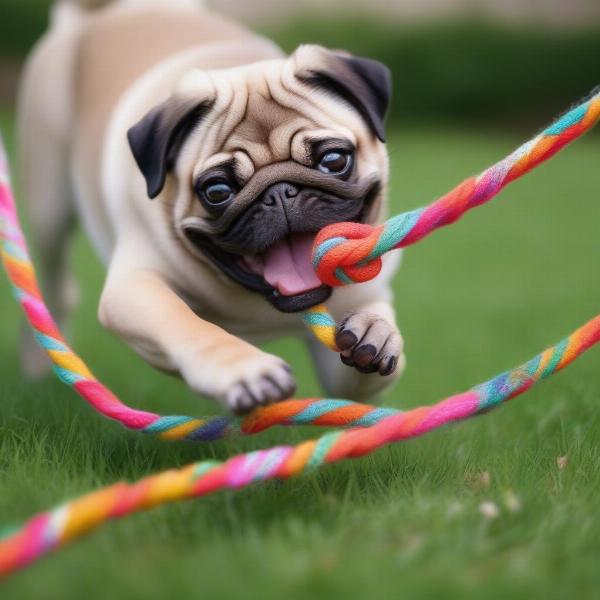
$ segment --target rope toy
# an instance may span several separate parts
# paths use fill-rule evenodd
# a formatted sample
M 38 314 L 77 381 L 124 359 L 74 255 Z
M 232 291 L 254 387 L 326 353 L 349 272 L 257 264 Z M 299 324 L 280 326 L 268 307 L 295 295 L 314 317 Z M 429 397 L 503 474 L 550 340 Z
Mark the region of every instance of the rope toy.
M 224 462 L 205 461 L 143 479 L 136 484 L 118 483 L 36 516 L 0 541 L 0 575 L 7 575 L 107 521 L 166 502 L 212 493 L 225 488 L 238 488 L 269 479 L 284 478 L 334 462 L 367 454 L 382 446 L 422 435 L 444 425 L 485 412 L 528 390 L 531 386 L 565 367 L 600 340 L 600 315 L 562 341 L 524 364 L 462 394 L 454 395 L 436 404 L 403 412 L 395 409 L 378 408 L 342 400 L 323 399 L 291 400 L 259 409 L 242 419 L 211 417 L 204 419 L 180 416 L 162 416 L 128 407 L 94 377 L 81 359 L 69 348 L 44 304 L 20 226 L 9 180 L 6 158 L 0 142 L 0 235 L 3 262 L 16 295 L 33 327 L 37 339 L 47 351 L 61 380 L 73 387 L 95 410 L 127 427 L 167 439 L 213 440 L 230 435 L 257 433 L 275 425 L 317 425 L 351 427 L 348 431 L 334 431 L 295 446 L 280 446 L 235 456 Z M 533 168 L 592 127 L 600 117 L 600 92 L 565 115 L 543 133 L 477 178 L 472 178 L 429 207 L 401 215 L 374 229 L 347 223 L 326 228 L 316 240 L 314 258 L 320 278 L 335 277 L 336 285 L 370 279 L 380 271 L 379 257 L 388 250 L 417 241 L 435 229 L 457 220 L 464 212 L 492 198 L 504 185 Z M 334 348 L 332 318 L 322 305 L 308 312 L 303 318 L 319 338 Z
M 405 247 L 418 242 L 438 228 L 454 223 L 468 211 L 491 200 L 505 187 L 557 153 L 565 146 L 585 133 L 595 125 L 600 117 L 600 90 L 570 110 L 531 140 L 527 142 L 503 159 L 476 176 L 468 178 L 448 193 L 429 205 L 393 217 L 383 224 L 375 227 L 366 224 L 352 223 L 339 223 L 325 227 L 317 236 L 313 250 L 313 264 L 319 278 L 325 283 L 333 287 L 368 281 L 377 276 L 381 269 L 381 256 L 394 249 Z M 335 321 L 324 306 L 320 305 L 305 313 L 304 322 L 319 340 L 332 350 L 336 350 L 335 339 Z

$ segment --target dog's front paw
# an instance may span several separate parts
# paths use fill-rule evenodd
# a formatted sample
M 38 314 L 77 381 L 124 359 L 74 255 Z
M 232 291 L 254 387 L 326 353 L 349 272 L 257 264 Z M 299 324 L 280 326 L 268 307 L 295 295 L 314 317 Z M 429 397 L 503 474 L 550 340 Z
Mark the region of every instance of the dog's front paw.
M 294 393 L 296 386 L 290 367 L 280 358 L 262 351 L 236 338 L 233 343 L 224 344 L 210 352 L 203 347 L 198 351 L 187 351 L 181 354 L 177 361 L 179 372 L 191 389 L 202 395 L 211 397 L 221 403 L 224 407 L 237 414 L 248 413 L 257 407 L 287 399 Z
M 221 398 L 225 406 L 235 414 L 245 414 L 257 407 L 281 401 L 290 398 L 296 390 L 296 384 L 290 367 L 276 356 L 260 352 L 255 358 L 246 359 L 239 364 L 230 366 L 230 374 L 232 375 L 231 382 L 223 392 Z
M 347 317 L 338 327 L 336 334 L 336 343 L 341 352 L 340 357 L 343 363 L 353 367 L 362 373 L 378 373 L 384 377 L 404 368 L 405 358 L 403 352 L 403 340 L 399 332 L 393 324 L 376 314 L 365 312 L 358 312 Z

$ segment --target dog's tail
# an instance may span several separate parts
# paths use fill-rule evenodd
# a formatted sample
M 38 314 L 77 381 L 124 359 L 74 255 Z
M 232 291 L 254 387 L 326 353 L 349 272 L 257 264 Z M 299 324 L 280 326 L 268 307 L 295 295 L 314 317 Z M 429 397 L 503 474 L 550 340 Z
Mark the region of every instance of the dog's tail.
M 95 10 L 100 9 L 110 4 L 126 4 L 142 6 L 150 6 L 158 4 L 181 6 L 193 8 L 206 7 L 207 2 L 204 0 L 56 0 L 52 10 L 51 18 L 52 22 L 61 24 L 68 23 L 78 20 Z
M 69 4 L 73 4 L 86 9 L 94 9 L 113 2 L 117 0 L 62 0 L 62 3 Z
M 203 0 L 120 0 L 59 0 L 54 4 L 75 7 L 78 9 L 87 11 L 97 9 L 109 4 L 118 3 L 125 3 L 134 4 L 134 3 L 150 5 L 161 2 L 164 4 L 174 5 L 183 4 L 181 5 L 199 6 L 203 6 L 207 3 Z
M 60 19 L 62 15 L 79 14 L 101 8 L 106 5 L 121 1 L 119 0 L 55 0 L 53 10 L 53 15 Z

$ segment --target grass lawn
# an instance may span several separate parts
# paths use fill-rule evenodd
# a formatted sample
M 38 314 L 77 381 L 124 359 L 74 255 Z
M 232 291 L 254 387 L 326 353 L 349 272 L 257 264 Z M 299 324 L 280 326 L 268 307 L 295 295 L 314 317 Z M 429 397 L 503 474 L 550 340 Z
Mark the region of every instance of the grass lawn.
M 496 413 L 313 475 L 163 507 L 104 527 L 98 533 L 48 558 L 4 584 L 1 598 L 249 598 L 461 598 L 593 598 L 600 583 L 600 417 L 600 353 L 593 351 L 569 369 Z M 477 383 L 537 353 L 595 315 L 600 305 L 598 171 L 599 138 L 591 135 L 510 188 L 498 200 L 408 251 L 396 286 L 398 317 L 407 343 L 409 365 L 405 376 L 383 401 L 402 408 L 428 403 Z M 94 414 L 76 395 L 53 378 L 34 385 L 22 379 L 16 352 L 21 316 L 3 277 L 0 281 L 0 523 L 9 525 L 78 494 L 121 479 L 135 480 L 146 474 L 209 457 L 223 458 L 242 450 L 303 439 L 309 432 L 281 428 L 256 438 L 207 445 L 167 444 L 130 433 Z M 512 150 L 528 133 L 452 129 L 432 125 L 403 127 L 391 135 L 393 211 L 421 205 Z M 73 254 L 84 297 L 70 338 L 98 375 L 129 403 L 166 413 L 205 414 L 216 410 L 210 403 L 193 396 L 180 382 L 157 373 L 100 328 L 94 315 L 103 272 L 81 236 Z M 269 345 L 293 364 L 299 380 L 299 396 L 319 394 L 303 348 L 293 339 Z M 501 509 L 497 519 L 485 518 L 477 508 L 487 500 Z M 10 115 L 4 112 L 0 124 L 12 142 Z M 506 497 L 517 498 L 521 510 L 509 510 Z M 558 456 L 569 456 L 566 469 L 557 468 Z

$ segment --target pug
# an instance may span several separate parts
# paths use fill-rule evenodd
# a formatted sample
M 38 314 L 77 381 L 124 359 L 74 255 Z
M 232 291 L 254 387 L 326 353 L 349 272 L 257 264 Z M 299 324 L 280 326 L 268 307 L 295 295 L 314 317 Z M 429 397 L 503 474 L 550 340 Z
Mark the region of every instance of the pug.
M 195 393 L 215 399 L 236 414 L 291 397 L 296 386 L 292 370 L 283 360 L 258 348 L 255 343 L 292 334 L 306 340 L 324 390 L 331 396 L 368 400 L 391 384 L 404 368 L 403 341 L 395 321 L 390 281 L 398 265 L 398 255 L 385 258 L 381 275 L 372 282 L 334 290 L 321 283 L 311 265 L 311 250 L 316 233 L 327 224 L 348 221 L 376 224 L 385 218 L 388 174 L 384 121 L 391 93 L 390 73 L 383 63 L 306 44 L 287 57 L 275 44 L 189 0 L 116 0 L 112 2 L 64 0 L 53 7 L 51 26 L 28 60 L 22 84 L 19 125 L 24 197 L 47 301 L 62 325 L 76 301 L 76 286 L 68 267 L 68 249 L 77 219 L 108 269 L 98 311 L 100 322 L 157 369 L 179 375 Z M 302 312 L 324 301 L 336 319 L 339 356 L 315 342 L 300 322 Z M 45 367 L 31 335 L 23 339 L 24 363 L 34 375 Z

